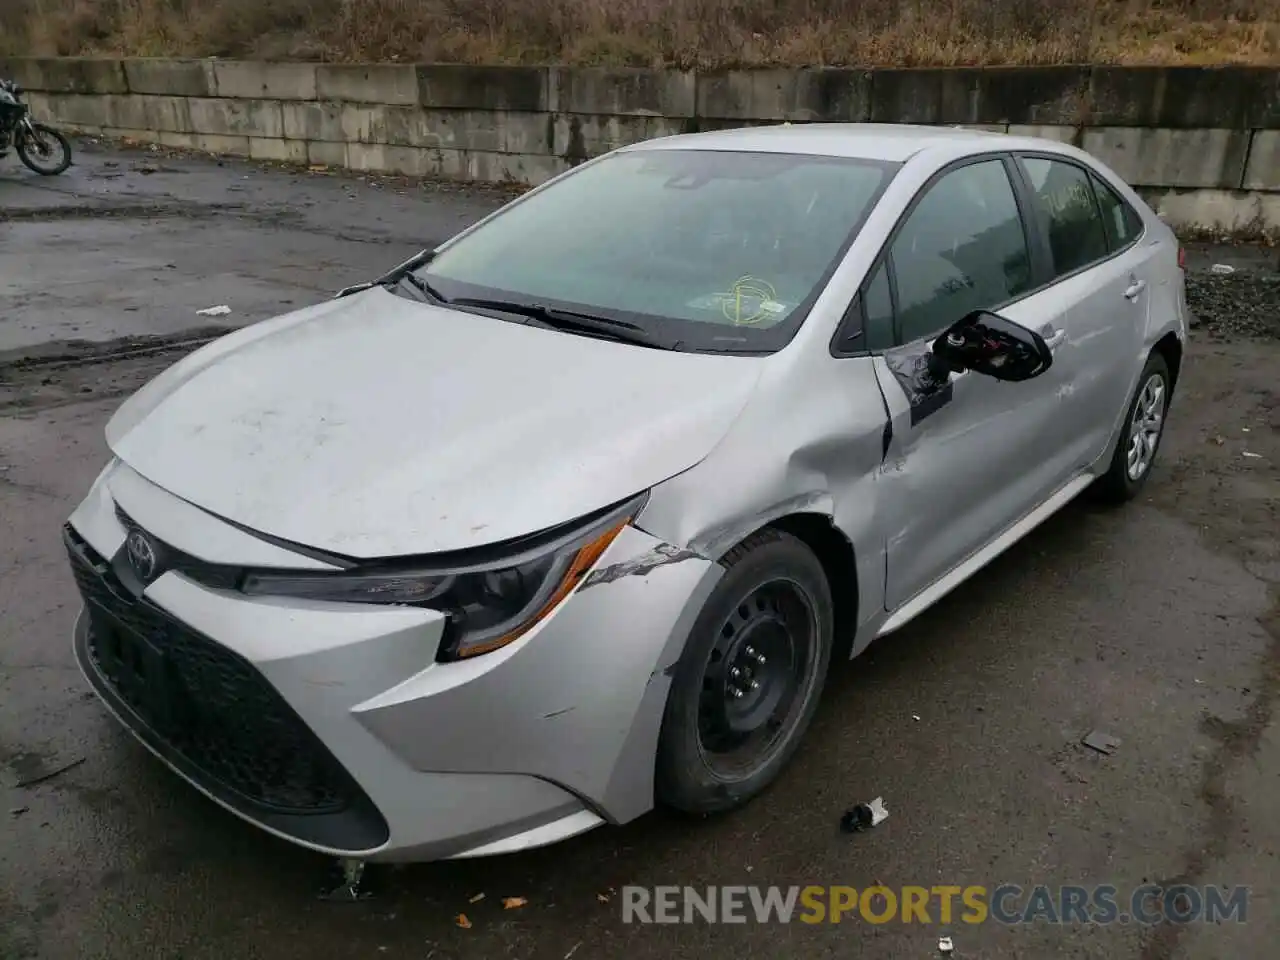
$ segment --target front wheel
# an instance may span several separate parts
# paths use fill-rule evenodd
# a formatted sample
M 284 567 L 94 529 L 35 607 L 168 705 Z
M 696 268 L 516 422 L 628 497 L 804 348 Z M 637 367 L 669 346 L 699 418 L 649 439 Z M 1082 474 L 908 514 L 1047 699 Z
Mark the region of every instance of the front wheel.
M 15 145 L 19 158 L 29 169 L 43 176 L 51 176 L 63 173 L 71 165 L 71 148 L 68 139 L 60 132 L 40 124 L 32 124 L 24 128 L 19 128 Z
M 816 710 L 829 665 L 833 643 L 833 604 L 825 571 L 814 553 L 796 537 L 770 528 L 750 537 L 721 560 L 727 570 L 699 614 L 675 673 L 662 724 L 655 773 L 657 800 L 686 813 L 709 814 L 740 807 L 768 787 L 792 757 Z

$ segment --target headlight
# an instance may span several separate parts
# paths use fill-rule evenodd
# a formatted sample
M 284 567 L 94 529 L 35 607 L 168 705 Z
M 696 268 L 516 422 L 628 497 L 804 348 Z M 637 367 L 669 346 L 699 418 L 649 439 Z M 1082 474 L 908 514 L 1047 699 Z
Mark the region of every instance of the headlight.
M 637 498 L 563 534 L 544 539 L 502 560 L 428 568 L 422 565 L 411 568 L 382 565 L 335 573 L 283 572 L 253 572 L 246 575 L 240 588 L 244 593 L 259 596 L 280 596 L 342 602 L 423 606 L 445 612 L 450 617 L 440 648 L 439 659 L 455 660 L 490 652 L 511 643 L 539 623 L 574 589 L 643 504 L 643 498 Z

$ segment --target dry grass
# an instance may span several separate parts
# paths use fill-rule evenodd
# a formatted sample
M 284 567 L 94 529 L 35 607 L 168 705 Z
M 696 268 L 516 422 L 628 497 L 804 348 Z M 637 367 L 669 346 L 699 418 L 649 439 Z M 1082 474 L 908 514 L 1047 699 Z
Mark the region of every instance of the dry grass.
M 65 55 L 93 53 L 162 56 L 173 55 L 341 60 L 579 64 L 700 67 L 767 65 L 925 65 L 1073 63 L 1280 64 L 1280 0 L 0 0 L 0 54 Z

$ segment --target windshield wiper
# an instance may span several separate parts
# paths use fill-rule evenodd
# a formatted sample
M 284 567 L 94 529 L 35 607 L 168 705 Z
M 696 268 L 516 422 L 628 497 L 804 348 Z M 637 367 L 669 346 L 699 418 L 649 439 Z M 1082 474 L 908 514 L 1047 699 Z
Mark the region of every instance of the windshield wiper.
M 448 304 L 452 302 L 427 281 L 411 271 L 407 271 L 399 276 L 394 278 L 393 282 L 407 282 L 418 292 L 435 301 L 442 304 Z
M 356 284 L 340 290 L 334 298 L 340 298 L 370 289 L 376 286 L 392 286 L 406 281 L 418 292 L 442 304 L 449 302 L 447 298 L 426 281 L 413 272 L 428 263 L 435 257 L 435 249 L 426 249 L 376 279 Z
M 597 334 L 610 339 L 663 349 L 673 349 L 677 346 L 656 337 L 638 325 L 626 321 L 590 314 L 553 308 L 540 304 L 528 304 L 509 300 L 460 297 L 448 302 L 454 306 L 466 306 L 509 313 L 527 317 L 555 329 Z

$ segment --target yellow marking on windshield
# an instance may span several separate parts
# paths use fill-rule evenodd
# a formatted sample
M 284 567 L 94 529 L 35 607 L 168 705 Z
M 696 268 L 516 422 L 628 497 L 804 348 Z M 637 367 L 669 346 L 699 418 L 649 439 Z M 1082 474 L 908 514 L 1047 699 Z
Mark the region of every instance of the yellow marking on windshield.
M 766 317 L 776 315 L 779 307 L 775 288 L 768 282 L 744 275 L 736 281 L 727 292 L 715 294 L 721 298 L 722 311 L 727 320 L 736 325 L 749 325 L 757 323 Z

